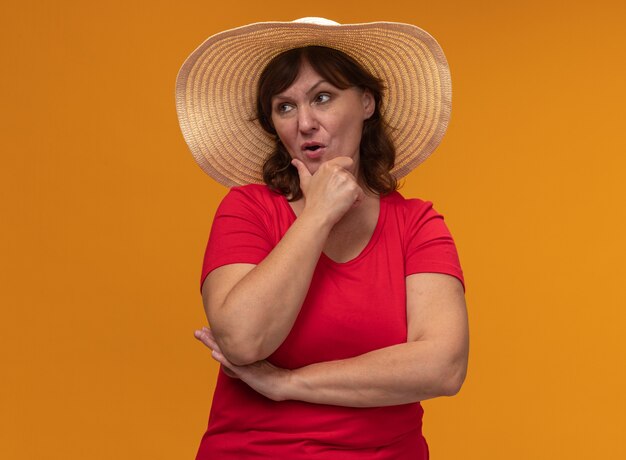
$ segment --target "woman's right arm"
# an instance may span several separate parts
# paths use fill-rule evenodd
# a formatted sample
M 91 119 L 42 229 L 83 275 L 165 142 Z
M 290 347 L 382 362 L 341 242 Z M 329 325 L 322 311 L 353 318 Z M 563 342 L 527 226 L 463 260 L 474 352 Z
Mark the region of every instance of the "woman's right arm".
M 351 174 L 347 171 L 352 165 L 352 160 L 346 157 L 338 157 L 322 165 L 313 177 L 303 164 L 295 159 L 294 164 L 298 169 L 305 202 L 303 211 L 281 240 L 262 262 L 257 265 L 247 264 L 233 264 L 220 267 L 210 273 L 203 284 L 202 293 L 205 310 L 216 340 L 225 356 L 234 364 L 245 365 L 267 358 L 280 346 L 293 326 L 309 288 L 313 273 L 330 231 L 334 225 L 362 196 L 362 191 Z

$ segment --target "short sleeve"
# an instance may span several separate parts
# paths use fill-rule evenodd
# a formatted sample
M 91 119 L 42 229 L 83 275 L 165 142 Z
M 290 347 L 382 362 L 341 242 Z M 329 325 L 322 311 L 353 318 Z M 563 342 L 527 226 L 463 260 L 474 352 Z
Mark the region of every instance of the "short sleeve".
M 233 187 L 228 193 L 218 207 L 212 226 L 204 257 L 201 278 L 201 286 L 208 274 L 216 268 L 233 263 L 244 263 L 259 264 L 273 248 L 267 224 L 267 218 L 263 204 L 244 188 Z
M 405 233 L 405 272 L 407 276 L 411 274 L 428 272 L 448 274 L 459 279 L 465 289 L 464 279 L 457 250 L 453 239 L 444 221 L 443 216 L 435 211 L 430 201 L 408 200 L 408 206 Z

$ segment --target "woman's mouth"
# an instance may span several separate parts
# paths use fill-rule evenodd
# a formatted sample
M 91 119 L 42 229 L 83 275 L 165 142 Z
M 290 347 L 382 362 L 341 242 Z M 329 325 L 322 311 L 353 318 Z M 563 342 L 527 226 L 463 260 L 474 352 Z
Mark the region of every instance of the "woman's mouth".
M 302 144 L 301 148 L 306 157 L 310 159 L 315 159 L 320 157 L 325 149 L 325 147 L 323 144 L 315 142 L 308 142 L 303 144 Z

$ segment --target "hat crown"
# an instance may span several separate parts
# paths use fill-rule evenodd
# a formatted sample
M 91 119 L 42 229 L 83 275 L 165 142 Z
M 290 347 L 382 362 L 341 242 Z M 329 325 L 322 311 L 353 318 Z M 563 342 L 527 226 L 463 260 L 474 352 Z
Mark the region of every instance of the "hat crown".
M 320 25 L 337 26 L 341 24 L 325 18 L 319 17 L 305 17 L 294 20 L 293 22 L 298 23 L 313 24 Z

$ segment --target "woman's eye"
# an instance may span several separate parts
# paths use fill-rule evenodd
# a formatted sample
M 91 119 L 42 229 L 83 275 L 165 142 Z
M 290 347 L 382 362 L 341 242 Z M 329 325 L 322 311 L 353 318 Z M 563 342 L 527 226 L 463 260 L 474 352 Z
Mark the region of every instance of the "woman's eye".
M 291 104 L 285 103 L 281 103 L 276 106 L 276 111 L 279 113 L 286 113 L 292 110 L 293 108 Z
M 326 102 L 330 99 L 330 95 L 326 93 L 321 93 L 317 95 L 315 101 L 317 103 L 324 103 Z

